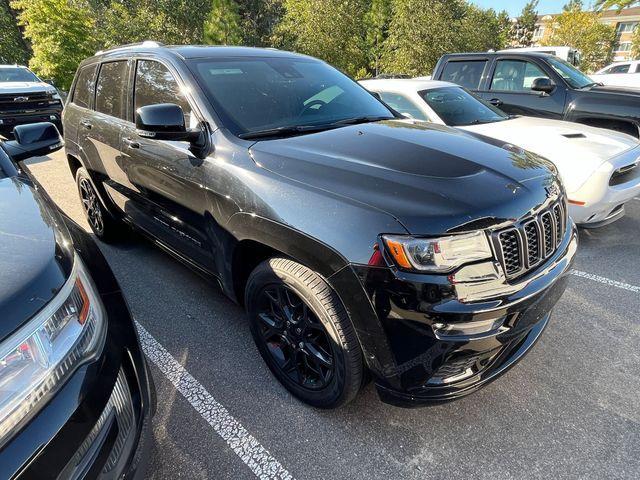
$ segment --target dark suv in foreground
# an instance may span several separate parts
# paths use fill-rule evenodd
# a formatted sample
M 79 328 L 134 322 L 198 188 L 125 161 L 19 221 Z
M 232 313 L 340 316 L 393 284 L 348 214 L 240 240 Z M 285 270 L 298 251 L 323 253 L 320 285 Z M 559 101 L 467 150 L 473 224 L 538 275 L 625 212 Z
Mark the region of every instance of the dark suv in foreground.
M 104 52 L 84 61 L 78 70 L 64 116 L 67 156 L 89 220 L 97 236 L 111 240 L 122 234 L 123 222 L 135 226 L 172 254 L 218 282 L 225 293 L 246 307 L 257 348 L 275 376 L 297 397 L 314 406 L 329 408 L 350 402 L 371 375 L 383 399 L 402 406 L 457 398 L 473 391 L 505 372 L 531 348 L 549 321 L 550 310 L 562 294 L 577 243 L 574 225 L 567 216 L 564 190 L 548 162 L 510 146 L 493 146 L 454 129 L 404 120 L 352 80 L 317 59 L 276 50 L 227 47 L 165 47 L 150 42 Z
M 15 127 L 15 141 L 0 143 L 0 479 L 123 479 L 142 478 L 150 449 L 151 417 L 155 407 L 152 383 L 130 314 L 115 277 L 92 238 L 59 210 L 26 169 L 16 163 L 30 157 L 48 154 L 62 147 L 62 139 L 52 123 L 37 123 Z

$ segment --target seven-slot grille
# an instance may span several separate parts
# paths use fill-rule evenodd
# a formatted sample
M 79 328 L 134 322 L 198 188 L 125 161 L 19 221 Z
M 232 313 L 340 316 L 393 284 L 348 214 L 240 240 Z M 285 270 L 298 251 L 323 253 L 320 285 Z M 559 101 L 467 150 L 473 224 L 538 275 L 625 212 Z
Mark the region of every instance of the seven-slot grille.
M 529 271 L 553 254 L 561 242 L 566 230 L 567 216 L 564 201 L 560 200 L 540 212 L 535 216 L 507 229 L 498 232 L 493 235 L 494 243 L 507 278 L 511 279 L 519 276 Z

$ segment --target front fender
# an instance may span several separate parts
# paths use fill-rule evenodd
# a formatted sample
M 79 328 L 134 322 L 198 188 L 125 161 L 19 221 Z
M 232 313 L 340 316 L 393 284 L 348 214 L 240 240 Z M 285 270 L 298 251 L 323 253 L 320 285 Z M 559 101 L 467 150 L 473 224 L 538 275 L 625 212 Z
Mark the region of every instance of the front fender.
M 640 97 L 637 98 L 631 95 L 608 94 L 593 92 L 573 92 L 568 101 L 564 119 L 568 121 L 584 123 L 593 120 L 599 120 L 625 122 L 629 123 L 637 127 L 640 125 Z

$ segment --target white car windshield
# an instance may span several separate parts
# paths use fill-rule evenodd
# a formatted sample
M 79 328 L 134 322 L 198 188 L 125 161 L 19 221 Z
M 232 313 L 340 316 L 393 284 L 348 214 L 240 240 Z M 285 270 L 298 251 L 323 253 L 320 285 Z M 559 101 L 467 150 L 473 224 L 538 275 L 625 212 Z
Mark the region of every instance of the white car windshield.
M 508 119 L 509 116 L 497 108 L 481 100 L 463 88 L 452 86 L 421 91 L 419 94 L 424 100 L 448 126 L 463 126 L 496 122 Z
M 11 68 L 0 68 L 0 83 L 17 82 L 39 82 L 40 80 L 30 71 L 24 68 L 16 67 Z

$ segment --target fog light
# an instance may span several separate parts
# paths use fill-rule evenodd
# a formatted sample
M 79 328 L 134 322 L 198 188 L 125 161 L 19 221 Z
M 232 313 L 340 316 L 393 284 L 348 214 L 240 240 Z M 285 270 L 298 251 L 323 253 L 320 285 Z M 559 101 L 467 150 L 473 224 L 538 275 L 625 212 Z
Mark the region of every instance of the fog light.
M 455 339 L 455 337 L 468 337 L 485 336 L 486 334 L 493 335 L 500 333 L 507 328 L 502 326 L 506 318 L 505 317 L 461 323 L 451 323 L 445 324 L 439 323 L 433 324 L 433 331 L 437 338 L 442 339 Z

